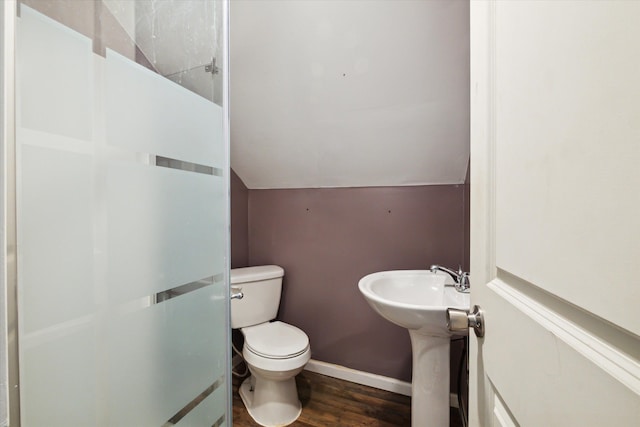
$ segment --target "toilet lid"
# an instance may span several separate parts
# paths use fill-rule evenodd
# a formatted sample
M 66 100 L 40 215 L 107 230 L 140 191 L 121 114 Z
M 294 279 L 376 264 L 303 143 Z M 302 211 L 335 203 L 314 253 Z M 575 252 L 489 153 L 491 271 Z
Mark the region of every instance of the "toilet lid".
M 307 335 L 301 330 L 294 326 L 282 322 L 276 321 L 277 322 L 265 323 L 241 329 L 245 339 L 245 347 L 250 351 L 260 356 L 275 359 L 280 359 L 294 357 L 303 353 L 309 348 L 309 341 Z

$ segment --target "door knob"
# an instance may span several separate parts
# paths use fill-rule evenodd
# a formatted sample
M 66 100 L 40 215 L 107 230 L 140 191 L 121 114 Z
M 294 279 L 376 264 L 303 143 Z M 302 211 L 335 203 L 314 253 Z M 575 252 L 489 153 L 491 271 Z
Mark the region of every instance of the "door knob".
M 464 310 L 449 308 L 447 310 L 446 317 L 448 330 L 455 333 L 466 333 L 467 328 L 473 328 L 477 337 L 484 337 L 484 317 L 483 312 L 479 306 L 475 305 L 472 312 L 468 310 Z

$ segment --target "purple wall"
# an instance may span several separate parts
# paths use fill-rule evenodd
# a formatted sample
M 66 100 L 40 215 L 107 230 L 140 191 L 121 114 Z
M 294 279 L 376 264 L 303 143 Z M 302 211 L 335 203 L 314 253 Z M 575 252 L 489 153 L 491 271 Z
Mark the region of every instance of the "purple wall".
M 278 264 L 286 270 L 279 318 L 304 330 L 310 338 L 314 359 L 407 381 L 411 379 L 411 349 L 407 331 L 386 321 L 371 309 L 357 289 L 358 280 L 365 275 L 376 271 L 396 269 L 426 269 L 432 262 L 456 268 L 459 264 L 467 265 L 465 243 L 465 189 L 463 185 L 441 185 L 435 186 L 355 188 L 263 190 L 249 190 L 249 265 Z M 452 368 L 457 366 L 457 351 L 452 351 Z
M 236 173 L 231 168 L 230 177 L 230 200 L 231 204 L 230 208 L 231 224 L 231 268 L 238 268 L 248 266 L 248 247 L 249 243 L 248 232 L 248 189 Z

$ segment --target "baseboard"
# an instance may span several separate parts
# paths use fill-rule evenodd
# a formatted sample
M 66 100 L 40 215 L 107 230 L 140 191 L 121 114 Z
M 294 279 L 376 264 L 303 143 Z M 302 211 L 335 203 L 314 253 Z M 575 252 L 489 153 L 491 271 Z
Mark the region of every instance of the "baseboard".
M 411 383 L 388 377 L 357 370 L 338 365 L 311 359 L 306 365 L 305 370 L 306 370 L 339 379 L 404 395 L 411 396 Z M 451 392 L 450 397 L 450 406 L 458 408 L 457 394 Z
M 392 392 L 408 396 L 411 396 L 411 383 L 392 378 L 353 369 L 338 365 L 311 359 L 304 369 L 306 370 L 335 378 Z

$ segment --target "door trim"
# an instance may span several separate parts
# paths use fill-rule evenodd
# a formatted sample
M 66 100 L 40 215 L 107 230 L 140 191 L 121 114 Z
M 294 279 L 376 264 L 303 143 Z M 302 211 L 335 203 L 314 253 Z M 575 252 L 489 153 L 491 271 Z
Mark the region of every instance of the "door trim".
M 471 200 L 470 239 L 471 261 L 471 272 L 474 284 L 484 284 L 496 277 L 495 244 L 495 223 L 491 214 L 495 207 L 495 173 L 496 139 L 495 132 L 496 124 L 495 79 L 495 1 L 470 3 L 470 50 L 471 54 L 470 71 L 471 80 L 470 127 L 470 157 L 471 161 L 470 172 Z
M 479 292 L 488 292 L 483 287 L 496 277 L 495 242 L 495 223 L 491 213 L 495 210 L 496 106 L 496 63 L 495 51 L 496 39 L 495 18 L 496 12 L 495 1 L 470 1 L 470 213 L 470 270 L 472 281 L 471 301 L 474 305 L 474 296 Z M 492 387 L 484 381 L 484 366 L 478 363 L 478 359 L 482 357 L 482 344 L 485 340 L 470 333 L 469 342 L 469 425 L 491 425 L 493 414 L 486 412 L 486 408 L 492 406 L 485 403 L 494 399 Z

